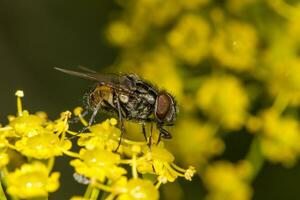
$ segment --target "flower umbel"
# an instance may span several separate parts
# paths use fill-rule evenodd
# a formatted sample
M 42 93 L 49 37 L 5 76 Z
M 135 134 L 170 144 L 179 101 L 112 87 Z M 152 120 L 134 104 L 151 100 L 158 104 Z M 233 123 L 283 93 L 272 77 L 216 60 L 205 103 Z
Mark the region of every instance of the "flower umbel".
M 7 189 L 8 193 L 19 198 L 24 198 L 24 199 L 40 197 L 47 197 L 49 192 L 53 192 L 57 190 L 59 186 L 58 179 L 60 175 L 57 171 L 50 174 L 48 173 L 48 169 L 45 165 L 40 162 L 35 162 L 31 164 L 26 164 L 22 165 L 20 169 L 17 169 L 13 172 L 7 174 L 7 181 L 8 187 Z

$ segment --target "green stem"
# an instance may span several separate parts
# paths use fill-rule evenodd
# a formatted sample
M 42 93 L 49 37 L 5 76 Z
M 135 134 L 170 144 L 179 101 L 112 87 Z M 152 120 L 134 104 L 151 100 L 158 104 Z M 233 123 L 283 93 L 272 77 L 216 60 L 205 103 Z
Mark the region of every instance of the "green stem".
M 260 144 L 260 139 L 257 137 L 255 137 L 252 142 L 250 149 L 246 157 L 247 160 L 251 163 L 252 167 L 252 175 L 249 179 L 249 181 L 252 181 L 257 175 L 263 166 L 264 162 L 264 158 L 261 151 Z
M 133 178 L 138 178 L 137 169 L 136 156 L 135 153 L 132 157 L 132 174 Z
M 5 193 L 3 189 L 2 183 L 0 180 L 0 199 L 3 200 L 7 200 Z
M 284 92 L 280 92 L 276 98 L 272 106 L 272 109 L 276 110 L 278 113 L 282 113 L 288 105 L 289 103 L 289 99 L 288 94 L 287 96 Z
M 91 195 L 90 200 L 97 200 L 100 190 L 97 188 L 93 188 L 92 191 Z
M 5 166 L 2 170 L 1 175 L 1 183 L 6 189 L 7 187 L 7 182 L 6 177 L 7 177 L 9 172 L 8 171 L 6 167 Z M 19 198 L 17 198 L 17 197 L 13 195 L 9 195 L 10 198 L 8 199 L 15 200 L 19 200 Z
M 89 184 L 86 190 L 84 195 L 84 199 L 89 199 L 91 195 L 92 189 L 93 189 L 91 184 Z
M 48 173 L 50 174 L 54 166 L 55 161 L 55 157 L 53 157 L 49 159 L 48 162 L 48 166 L 47 164 L 48 169 Z
M 106 200 L 113 200 L 115 196 L 115 194 L 110 194 L 109 196 L 104 199 Z

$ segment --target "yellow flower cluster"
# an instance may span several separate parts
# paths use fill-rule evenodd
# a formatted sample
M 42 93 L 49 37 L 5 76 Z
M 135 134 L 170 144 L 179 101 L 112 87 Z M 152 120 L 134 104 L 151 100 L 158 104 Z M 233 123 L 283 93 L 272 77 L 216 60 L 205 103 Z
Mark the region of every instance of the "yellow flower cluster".
M 174 132 L 174 140 L 170 141 L 169 145 L 175 149 L 179 149 L 181 150 L 176 152 L 176 156 L 186 164 L 192 164 L 199 169 L 208 164 L 209 160 L 214 156 L 219 155 L 224 151 L 225 146 L 223 141 L 217 136 L 216 131 L 217 128 L 211 125 L 202 123 L 204 122 L 199 122 L 192 118 L 186 118 L 186 119 L 179 121 Z M 185 125 L 190 124 L 187 126 Z
M 117 61 L 112 67 L 120 71 L 128 71 L 136 73 L 156 84 L 160 88 L 170 91 L 177 99 L 179 106 L 180 114 L 174 128 L 170 128 L 175 140 L 166 143 L 178 157 L 182 163 L 192 163 L 198 170 L 203 180 L 206 169 L 215 170 L 219 173 L 215 176 L 216 184 L 205 180 L 205 185 L 211 191 L 207 199 L 223 199 L 222 194 L 230 199 L 250 199 L 252 192 L 248 182 L 244 184 L 245 177 L 233 174 L 237 167 L 231 164 L 219 164 L 211 168 L 211 160 L 226 150 L 225 143 L 222 139 L 232 133 L 242 134 L 253 133 L 253 141 L 244 160 L 248 160 L 253 169 L 251 181 L 260 170 L 264 160 L 281 163 L 285 166 L 293 166 L 299 159 L 299 117 L 298 113 L 300 102 L 300 61 L 299 57 L 300 33 L 299 16 L 300 4 L 295 2 L 290 4 L 283 0 L 267 0 L 263 2 L 255 0 L 227 0 L 223 2 L 204 0 L 183 0 L 165 1 L 161 5 L 155 1 L 139 0 L 122 1 L 123 11 L 114 20 L 122 25 L 122 30 L 111 32 L 114 22 L 108 25 L 109 41 L 113 44 L 119 40 L 121 52 Z M 232 174 L 235 183 L 231 189 L 229 183 L 225 183 L 225 173 Z M 224 188 L 217 184 L 224 183 Z
M 31 114 L 26 110 L 22 110 L 22 104 L 21 99 L 24 95 L 22 91 L 16 91 L 18 112 L 17 116 L 9 116 L 9 124 L 0 128 L 1 146 L 1 155 L 0 164 L 7 187 L 7 192 L 15 198 L 26 198 L 47 197 L 49 192 L 53 192 L 57 190 L 59 186 L 59 172 L 51 172 L 54 162 L 55 157 L 63 155 L 63 152 L 67 151 L 71 148 L 72 144 L 69 140 L 65 140 L 68 125 L 67 121 L 71 114 L 70 112 L 66 112 L 62 113 L 60 118 L 55 121 L 48 120 L 46 114 L 41 112 L 35 114 Z M 16 157 L 10 157 L 9 152 L 11 151 L 15 151 L 28 158 L 30 162 L 22 164 L 20 168 L 13 166 L 8 166 L 9 162 L 15 163 Z
M 143 141 L 139 142 L 120 138 L 120 130 L 116 127 L 117 121 L 112 118 L 89 127 L 89 132 L 83 134 L 79 134 L 78 145 L 83 147 L 79 150 L 79 154 L 75 153 L 72 155 L 77 158 L 73 160 L 69 163 L 75 168 L 76 174 L 89 179 L 89 185 L 95 189 L 103 190 L 109 194 L 107 199 L 111 199 L 115 198 L 124 200 L 129 199 L 146 199 L 153 200 L 159 197 L 158 189 L 160 185 L 168 182 L 172 182 L 179 177 L 183 177 L 190 181 L 196 170 L 192 166 L 187 169 L 182 169 L 174 163 L 174 156 L 167 150 L 163 146 L 162 142 L 156 146 L 157 141 L 152 141 L 150 148 L 147 143 Z M 130 165 L 132 178 L 128 180 L 128 171 L 121 165 Z M 141 175 L 148 175 L 154 176 L 148 180 L 141 179 Z M 158 136 L 153 136 L 152 140 L 158 139 Z M 82 122 L 86 120 L 81 117 Z M 158 132 L 153 132 L 153 134 L 158 134 Z M 156 181 L 149 181 L 154 179 Z
M 251 165 L 245 161 L 243 161 L 235 165 L 229 162 L 225 161 L 219 161 L 212 164 L 205 170 L 204 180 L 208 189 L 209 193 L 206 199 L 209 200 L 247 200 L 251 199 L 252 194 L 252 190 L 249 184 L 248 178 L 250 177 L 251 173 Z
M 229 68 L 237 71 L 246 70 L 254 66 L 254 64 L 256 53 L 257 39 L 256 35 L 255 30 L 252 26 L 244 23 L 233 21 L 228 22 L 222 27 L 220 29 L 212 40 L 211 46 L 212 50 L 212 54 L 221 64 L 221 66 Z
M 213 120 L 215 120 L 218 124 L 222 125 L 226 128 L 235 130 L 240 128 L 244 123 L 245 119 L 247 115 L 247 110 L 249 103 L 246 91 L 243 87 L 242 83 L 238 79 L 233 76 L 226 75 L 224 76 L 216 76 L 203 79 L 203 83 L 197 92 L 197 103 L 200 108 Z
M 300 155 L 300 127 L 296 119 L 289 117 L 283 117 L 275 110 L 270 109 L 263 112 L 260 116 L 256 118 L 250 119 L 251 128 L 256 131 L 260 139 L 260 143 L 262 152 L 265 156 L 265 157 L 274 162 L 281 162 L 286 166 L 290 166 L 294 165 Z
M 208 40 L 210 33 L 210 28 L 206 21 L 205 21 L 199 16 L 192 14 L 187 14 L 181 18 L 177 25 L 171 31 L 167 36 L 167 40 L 172 49 L 177 56 L 183 60 L 193 65 L 197 64 L 207 55 L 208 51 L 207 52 L 208 46 Z
M 45 165 L 40 162 L 33 162 L 30 164 L 23 164 L 20 169 L 16 169 L 15 171 L 8 174 L 7 177 L 7 192 L 12 195 L 14 195 L 20 198 L 24 198 L 29 199 L 27 198 L 43 197 L 48 196 L 48 192 L 53 192 L 57 190 L 59 186 L 58 179 L 60 175 L 58 172 L 54 172 L 49 175 L 49 169 Z
M 51 172 L 54 164 L 55 157 L 65 155 L 74 159 L 70 161 L 70 165 L 76 170 L 74 176 L 77 181 L 83 184 L 88 184 L 87 191 L 83 197 L 76 196 L 71 199 L 96 199 L 100 191 L 107 193 L 105 200 L 117 199 L 122 200 L 155 200 L 159 199 L 159 186 L 168 182 L 173 182 L 179 177 L 183 177 L 187 180 L 191 180 L 195 172 L 194 166 L 187 169 L 181 168 L 174 163 L 174 156 L 165 148 L 163 142 L 157 143 L 159 133 L 155 130 L 153 137 L 148 138 L 149 143 L 146 141 L 134 141 L 127 139 L 121 137 L 121 132 L 117 125 L 117 120 L 113 118 L 105 120 L 101 123 L 88 126 L 81 113 L 83 109 L 79 107 L 74 110 L 74 114 L 79 118 L 87 131 L 86 133 L 80 133 L 69 130 L 68 119 L 72 116 L 69 111 L 63 112 L 58 120 L 52 121 L 48 120 L 46 114 L 42 112 L 31 114 L 22 108 L 22 104 L 21 99 L 24 95 L 22 91 L 16 91 L 18 112 L 17 116 L 10 116 L 8 125 L 0 128 L 0 169 L 3 175 L 2 178 L 8 194 L 15 199 L 31 199 L 42 198 L 46 199 L 51 192 L 55 192 L 59 187 L 59 172 Z M 23 161 L 17 166 L 13 166 L 13 159 L 17 158 L 8 152 L 12 151 L 20 154 L 27 158 L 27 162 Z M 69 138 L 78 137 L 77 144 L 80 148 L 78 152 L 71 151 L 72 144 Z M 5 198 L 5 194 L 0 191 L 0 199 Z

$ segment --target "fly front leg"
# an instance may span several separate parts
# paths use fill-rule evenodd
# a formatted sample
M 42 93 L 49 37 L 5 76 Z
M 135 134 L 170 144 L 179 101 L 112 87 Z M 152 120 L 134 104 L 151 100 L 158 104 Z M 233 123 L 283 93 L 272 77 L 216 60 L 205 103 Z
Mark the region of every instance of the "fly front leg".
M 88 129 L 94 122 L 96 116 L 101 106 L 101 102 L 102 104 L 101 100 L 97 105 L 92 114 L 91 118 L 89 120 L 88 126 L 85 127 L 80 131 L 81 133 Z
M 92 125 L 99 110 L 101 105 L 101 100 L 97 105 L 94 111 L 93 112 L 88 124 L 89 127 Z
M 159 131 L 159 137 L 157 143 L 158 145 L 161 140 L 161 138 L 167 139 L 171 139 L 172 137 L 172 135 L 166 130 L 161 126 L 163 125 L 158 124 L 157 127 Z
M 69 120 L 68 119 L 68 123 L 73 124 L 78 123 L 80 121 L 80 117 L 78 116 L 76 116 L 74 117 Z M 89 112 L 87 109 L 81 114 L 81 117 L 85 117 Z

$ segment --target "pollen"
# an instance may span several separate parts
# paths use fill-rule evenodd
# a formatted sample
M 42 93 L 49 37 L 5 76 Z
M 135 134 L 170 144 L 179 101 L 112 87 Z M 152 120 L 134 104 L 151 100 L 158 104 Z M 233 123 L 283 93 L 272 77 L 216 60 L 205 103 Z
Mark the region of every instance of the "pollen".
M 19 97 L 24 97 L 24 92 L 21 90 L 17 90 L 15 93 L 16 96 Z

